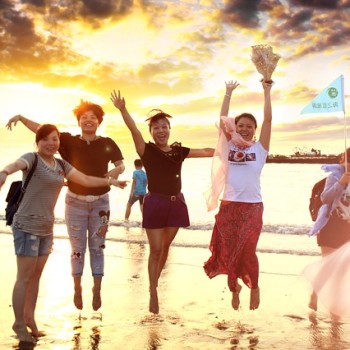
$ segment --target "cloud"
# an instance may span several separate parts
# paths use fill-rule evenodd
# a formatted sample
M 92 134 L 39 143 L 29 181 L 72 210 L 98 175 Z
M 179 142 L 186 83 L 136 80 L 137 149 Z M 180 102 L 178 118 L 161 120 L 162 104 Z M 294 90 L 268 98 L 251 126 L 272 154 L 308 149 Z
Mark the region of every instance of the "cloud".
M 223 15 L 224 19 L 228 22 L 234 23 L 241 26 L 251 28 L 257 27 L 259 24 L 258 7 L 261 1 L 262 0 L 252 0 L 248 1 L 244 0 L 229 0 L 226 4 L 223 10 Z
M 341 2 L 342 1 L 336 0 L 291 0 L 291 5 L 298 5 L 308 7 L 326 9 L 335 9 L 339 7 Z

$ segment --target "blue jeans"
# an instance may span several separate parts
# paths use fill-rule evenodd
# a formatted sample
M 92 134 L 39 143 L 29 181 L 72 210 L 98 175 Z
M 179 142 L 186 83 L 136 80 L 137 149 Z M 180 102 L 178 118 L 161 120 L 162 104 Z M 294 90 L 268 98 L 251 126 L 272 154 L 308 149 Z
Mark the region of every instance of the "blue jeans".
M 66 205 L 65 210 L 65 218 L 72 251 L 71 256 L 72 276 L 80 278 L 83 274 L 84 264 L 86 249 L 88 244 L 90 256 L 90 264 L 93 277 L 102 277 L 104 274 L 104 260 L 105 234 L 100 234 L 100 228 L 108 225 L 110 213 L 109 202 L 109 195 L 107 194 L 93 202 L 88 202 L 74 198 L 67 194 L 65 201 Z

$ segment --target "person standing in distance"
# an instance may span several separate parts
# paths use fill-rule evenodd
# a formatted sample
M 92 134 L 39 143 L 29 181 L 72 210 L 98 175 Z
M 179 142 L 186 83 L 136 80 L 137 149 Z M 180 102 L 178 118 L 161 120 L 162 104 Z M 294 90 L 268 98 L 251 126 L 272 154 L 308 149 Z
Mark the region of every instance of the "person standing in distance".
M 142 160 L 137 158 L 134 162 L 135 169 L 132 176 L 133 180 L 130 193 L 130 196 L 128 200 L 125 215 L 125 221 L 128 222 L 131 213 L 131 209 L 133 205 L 136 201 L 139 201 L 141 214 L 143 210 L 143 203 L 144 197 L 147 191 L 147 176 L 145 172 L 142 168 L 143 168 Z

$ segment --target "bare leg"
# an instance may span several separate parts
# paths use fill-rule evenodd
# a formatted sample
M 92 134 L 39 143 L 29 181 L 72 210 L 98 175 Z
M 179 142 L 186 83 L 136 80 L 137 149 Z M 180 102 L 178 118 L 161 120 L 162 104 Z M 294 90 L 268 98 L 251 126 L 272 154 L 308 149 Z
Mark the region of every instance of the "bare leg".
M 125 218 L 126 222 L 128 220 L 131 213 L 131 206 L 129 202 L 128 202 L 126 207 Z
M 165 264 L 168 255 L 169 247 L 177 232 L 179 228 L 163 228 L 161 229 L 148 229 L 146 230 L 150 247 L 150 251 L 148 263 L 148 267 L 150 287 L 150 298 L 149 311 L 155 314 L 159 313 L 158 295 L 157 294 L 158 280 L 161 272 Z
M 175 237 L 177 233 L 179 228 L 175 227 L 166 227 L 163 236 L 163 247 L 161 256 L 158 267 L 158 280 L 167 260 L 168 255 L 170 247 L 171 244 Z
M 310 298 L 308 306 L 311 309 L 315 311 L 317 311 L 318 298 L 316 293 L 313 291 L 310 297 Z M 324 257 L 330 254 L 335 251 L 335 249 L 330 247 L 322 246 L 321 247 L 321 253 L 322 257 Z
M 12 299 L 12 303 L 15 317 L 15 321 L 12 327 L 14 331 L 17 335 L 20 341 L 29 342 L 33 342 L 34 340 L 32 336 L 28 332 L 26 323 L 24 317 L 24 313 L 25 307 L 28 288 L 32 276 L 36 265 L 37 257 L 21 256 L 17 256 L 17 276 L 15 284 L 13 290 Z
M 77 276 L 75 276 L 73 277 L 74 281 L 74 305 L 75 305 L 77 309 L 82 310 L 83 308 L 82 292 L 81 281 L 81 277 Z
M 100 308 L 102 304 L 101 295 L 100 293 L 101 289 L 102 277 L 98 277 L 94 276 L 94 285 L 92 290 L 93 294 L 93 298 L 92 305 L 94 311 L 96 311 Z
M 314 290 L 310 296 L 310 298 L 308 306 L 309 308 L 315 311 L 317 311 L 317 307 L 318 299 L 317 295 Z
M 260 290 L 258 286 L 257 288 L 253 289 L 251 289 L 250 294 L 250 310 L 254 310 L 258 308 L 260 303 Z
M 41 275 L 47 261 L 48 255 L 40 256 L 37 258 L 37 262 L 31 279 L 28 285 L 27 293 L 25 303 L 24 313 L 24 317 L 26 324 L 31 330 L 32 336 L 39 337 L 45 335 L 45 333 L 38 330 L 35 320 L 35 311 L 38 294 Z
M 238 284 L 237 287 L 236 291 L 232 292 L 232 299 L 231 304 L 233 308 L 233 309 L 238 310 L 240 304 L 239 293 L 241 292 L 242 286 Z

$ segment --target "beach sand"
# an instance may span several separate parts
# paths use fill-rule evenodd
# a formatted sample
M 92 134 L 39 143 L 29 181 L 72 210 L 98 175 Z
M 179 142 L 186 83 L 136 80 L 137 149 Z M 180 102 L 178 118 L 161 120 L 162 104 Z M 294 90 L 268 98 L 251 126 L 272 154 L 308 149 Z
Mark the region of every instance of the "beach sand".
M 148 281 L 147 268 L 148 246 L 144 232 L 139 228 L 134 228 L 130 235 L 140 236 L 140 243 L 106 241 L 106 267 L 102 290 L 102 306 L 99 312 L 93 312 L 91 305 L 91 292 L 92 282 L 88 258 L 86 262 L 83 283 L 84 309 L 80 312 L 73 306 L 73 288 L 69 262 L 70 248 L 68 239 L 56 239 L 53 252 L 48 261 L 42 277 L 37 307 L 36 320 L 40 330 L 46 331 L 46 336 L 39 339 L 35 349 L 56 350 L 72 350 L 89 349 L 100 350 L 129 349 L 209 349 L 333 349 L 350 349 L 350 322 L 332 323 L 327 311 L 320 305 L 317 313 L 308 310 L 309 286 L 300 273 L 306 265 L 317 260 L 317 256 L 259 253 L 261 301 L 260 309 L 249 311 L 249 291 L 244 285 L 241 295 L 241 307 L 237 312 L 231 308 L 231 294 L 226 285 L 226 276 L 219 276 L 210 280 L 203 271 L 203 263 L 210 257 L 208 248 L 185 247 L 174 245 L 171 249 L 167 265 L 161 277 L 159 286 L 160 314 L 156 316 L 148 313 Z M 0 299 L 1 310 L 0 315 L 0 349 L 31 349 L 19 343 L 11 328 L 14 319 L 11 303 L 11 295 L 16 272 L 16 266 L 11 234 L 1 233 L 0 238 L 1 287 Z M 115 236 L 127 236 L 128 232 L 124 227 L 113 228 L 109 234 Z M 208 232 L 191 232 L 186 234 L 208 234 Z M 180 229 L 179 240 L 184 233 Z

